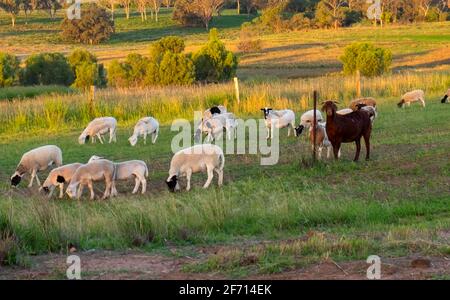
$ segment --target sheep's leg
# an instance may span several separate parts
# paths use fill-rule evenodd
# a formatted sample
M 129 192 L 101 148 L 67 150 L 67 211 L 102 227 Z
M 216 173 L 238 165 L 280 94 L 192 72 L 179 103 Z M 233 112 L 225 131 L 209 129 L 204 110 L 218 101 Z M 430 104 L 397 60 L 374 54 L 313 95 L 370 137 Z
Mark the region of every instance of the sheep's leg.
M 156 141 L 158 136 L 158 131 L 154 131 L 156 132 L 152 133 L 152 144 L 155 144 Z
M 94 190 L 93 189 L 93 185 L 91 180 L 89 180 L 87 184 L 90 191 L 90 200 L 94 200 L 95 198 Z
M 421 99 L 421 103 L 423 107 L 424 109 L 426 105 L 424 100 Z
M 147 181 L 145 177 L 142 177 L 141 180 L 142 189 L 141 190 L 141 194 L 145 194 L 146 190 Z
M 139 179 L 136 175 L 135 177 L 135 186 L 132 192 L 132 194 L 135 194 L 137 192 L 140 185 L 140 177 Z
M 223 170 L 219 169 L 215 169 L 213 170 L 217 173 L 218 177 L 218 186 L 222 186 L 223 182 Z
M 102 199 L 103 200 L 109 197 L 112 193 L 113 189 L 113 185 L 111 181 L 106 179 L 105 180 L 105 189 Z
M 318 148 L 318 159 L 321 160 L 322 151 L 322 147 L 320 145 Z
M 64 194 L 63 192 L 64 188 L 64 183 L 60 183 L 59 186 L 60 190 L 59 197 L 60 199 L 63 198 Z M 53 190 L 55 189 L 52 189 L 51 193 L 53 193 Z
M 103 141 L 101 136 L 100 133 L 97 133 L 97 136 L 101 144 L 103 144 Z
M 31 173 L 31 177 L 30 182 L 28 186 L 30 188 L 32 187 L 34 179 L 36 176 L 36 172 L 37 172 L 34 168 Z
M 332 147 L 328 146 L 327 149 L 327 159 L 329 159 L 331 155 L 331 151 Z
M 361 141 L 359 137 L 356 141 L 355 139 L 356 148 L 356 152 L 354 160 L 355 162 L 359 160 L 360 151 L 361 149 Z
M 207 166 L 207 170 L 208 176 L 207 180 L 204 185 L 203 187 L 204 189 L 208 188 L 213 178 L 213 169 L 211 167 Z
M 146 131 L 143 135 L 144 143 L 144 145 L 146 145 L 146 141 L 147 133 Z
M 50 189 L 50 194 L 49 192 L 48 198 L 51 198 L 53 194 L 55 188 L 53 185 Z
M 271 128 L 267 127 L 267 135 L 266 139 L 269 139 L 270 137 L 270 129 Z
M 187 183 L 186 190 L 189 191 L 191 187 L 191 181 L 192 169 L 188 169 L 186 172 Z
M 80 183 L 77 191 L 77 197 L 76 197 L 78 201 L 80 199 L 82 194 L 83 190 L 84 187 L 82 183 Z

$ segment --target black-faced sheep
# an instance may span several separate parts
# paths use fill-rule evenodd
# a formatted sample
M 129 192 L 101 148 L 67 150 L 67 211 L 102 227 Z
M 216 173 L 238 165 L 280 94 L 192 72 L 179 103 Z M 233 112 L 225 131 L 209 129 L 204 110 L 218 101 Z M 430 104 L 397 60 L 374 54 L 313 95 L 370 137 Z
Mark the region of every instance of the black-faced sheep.
M 265 123 L 267 130 L 267 139 L 273 138 L 274 129 L 277 128 L 279 129 L 288 127 L 288 137 L 291 133 L 291 129 L 295 129 L 295 115 L 293 111 L 288 109 L 282 110 L 275 110 L 265 107 L 260 110 L 263 111 Z
M 47 178 L 44 182 L 40 190 L 44 190 L 47 193 L 49 193 L 49 197 L 51 197 L 53 193 L 56 186 L 59 186 L 60 191 L 59 198 L 63 198 L 64 190 L 64 183 L 69 182 L 75 173 L 77 169 L 84 164 L 78 163 L 73 163 L 71 164 L 65 165 L 54 169 L 50 172 Z
M 102 135 L 103 135 L 109 132 L 110 137 L 109 140 L 109 144 L 113 141 L 116 142 L 116 134 L 117 120 L 112 117 L 101 117 L 97 118 L 90 122 L 79 137 L 78 140 L 79 144 L 84 144 L 92 137 L 92 143 L 96 142 L 94 141 L 96 136 L 103 145 Z
M 399 108 L 400 108 L 404 107 L 405 103 L 408 107 L 412 104 L 410 103 L 419 102 L 422 104 L 423 108 L 425 108 L 425 94 L 423 90 L 415 90 L 404 94 L 402 97 L 401 101 L 397 104 Z

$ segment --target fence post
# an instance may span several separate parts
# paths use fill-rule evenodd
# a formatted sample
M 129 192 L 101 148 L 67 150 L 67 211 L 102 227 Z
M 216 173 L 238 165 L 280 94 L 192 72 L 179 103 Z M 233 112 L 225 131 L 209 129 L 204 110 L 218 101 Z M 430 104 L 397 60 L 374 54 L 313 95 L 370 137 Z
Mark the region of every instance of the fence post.
M 88 95 L 89 107 L 90 113 L 92 117 L 94 114 L 94 109 L 95 95 L 96 87 L 93 85 L 91 85 L 89 89 Z
M 361 75 L 359 70 L 357 70 L 356 73 L 356 92 L 357 98 L 360 98 L 361 96 Z
M 314 91 L 314 95 L 313 99 L 314 103 L 313 120 L 313 159 L 313 163 L 317 162 L 316 161 L 316 130 L 317 118 L 316 113 L 317 107 L 318 93 L 315 89 Z
M 238 105 L 240 104 L 240 100 L 239 85 L 238 78 L 236 77 L 234 77 L 234 81 L 235 89 L 236 97 Z

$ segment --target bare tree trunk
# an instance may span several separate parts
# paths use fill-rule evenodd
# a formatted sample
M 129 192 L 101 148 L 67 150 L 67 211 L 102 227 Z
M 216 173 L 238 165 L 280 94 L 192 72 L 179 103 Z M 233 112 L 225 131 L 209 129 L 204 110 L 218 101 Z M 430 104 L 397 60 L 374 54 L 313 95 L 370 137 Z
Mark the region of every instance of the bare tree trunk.
M 239 16 L 240 12 L 240 0 L 237 0 L 237 13 Z
M 11 14 L 11 22 L 13 29 L 15 26 L 16 20 L 16 16 L 17 15 Z

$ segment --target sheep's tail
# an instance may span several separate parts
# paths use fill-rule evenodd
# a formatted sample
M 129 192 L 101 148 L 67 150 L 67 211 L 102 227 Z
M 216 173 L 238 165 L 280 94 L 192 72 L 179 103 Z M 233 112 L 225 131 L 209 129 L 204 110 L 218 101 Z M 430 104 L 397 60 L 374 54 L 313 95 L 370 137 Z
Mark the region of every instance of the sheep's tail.
M 219 155 L 220 164 L 219 167 L 220 170 L 223 170 L 225 162 L 225 159 L 224 154 L 222 151 Z

